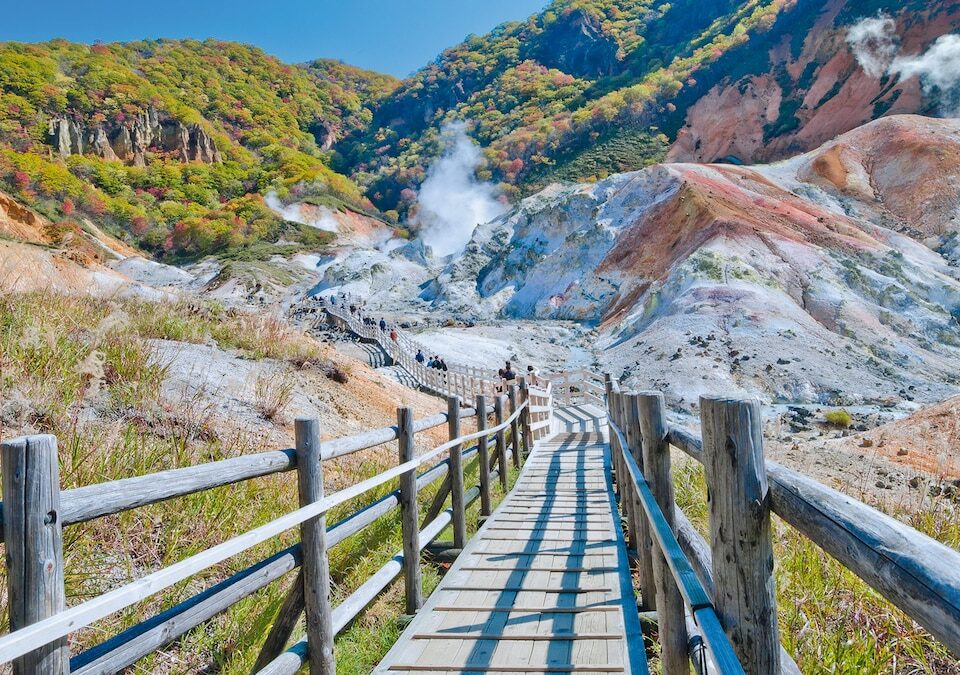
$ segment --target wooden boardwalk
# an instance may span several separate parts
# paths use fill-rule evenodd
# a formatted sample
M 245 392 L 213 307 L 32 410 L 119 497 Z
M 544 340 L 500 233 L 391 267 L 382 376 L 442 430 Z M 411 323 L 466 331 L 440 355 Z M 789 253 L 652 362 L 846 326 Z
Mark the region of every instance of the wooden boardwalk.
M 459 558 L 375 672 L 478 673 L 647 673 L 647 669 L 626 552 L 609 472 L 610 454 L 603 411 L 590 405 L 557 410 L 552 436 L 537 444 L 512 491 L 466 546 Z

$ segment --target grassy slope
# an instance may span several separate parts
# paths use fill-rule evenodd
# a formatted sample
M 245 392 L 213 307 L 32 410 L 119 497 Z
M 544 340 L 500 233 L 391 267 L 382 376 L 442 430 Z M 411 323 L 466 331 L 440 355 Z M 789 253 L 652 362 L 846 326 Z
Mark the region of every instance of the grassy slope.
M 0 43 L 0 185 L 55 221 L 88 215 L 116 234 L 122 234 L 155 253 L 200 254 L 263 240 L 274 241 L 281 235 L 282 221 L 265 206 L 260 195 L 275 189 L 283 199 L 291 190 L 299 196 L 318 195 L 348 207 L 368 211 L 373 209 L 352 180 L 330 168 L 330 154 L 318 147 L 317 136 L 325 129 L 340 135 L 367 125 L 372 104 L 392 86 L 392 78 L 330 62 L 319 62 L 308 68 L 287 65 L 254 47 L 222 41 L 160 40 L 88 46 L 57 40 L 40 44 Z M 214 139 L 223 157 L 222 164 L 183 163 L 155 152 L 144 169 L 86 155 L 52 160 L 46 138 L 49 120 L 65 116 L 88 128 L 101 125 L 110 132 L 151 107 L 163 117 L 200 126 Z
M 319 343 L 272 318 L 225 311 L 214 303 L 150 303 L 35 293 L 0 295 L 0 437 L 29 432 L 55 433 L 60 445 L 62 488 L 70 488 L 265 450 L 260 441 L 229 421 L 215 418 L 202 392 L 174 402 L 160 393 L 169 366 L 158 360 L 149 340 L 158 339 L 197 344 L 213 344 L 252 360 L 272 359 L 296 374 L 298 381 L 312 371 L 329 372 L 332 367 Z M 68 603 L 73 605 L 243 532 L 297 507 L 296 475 L 287 473 L 223 487 L 65 529 L 65 554 Z M 164 649 L 138 663 L 139 672 L 193 673 L 209 667 L 225 673 L 249 673 L 261 642 L 294 576 L 290 574 Z M 116 632 L 173 605 L 238 570 L 297 541 L 296 532 L 289 532 L 113 617 L 71 636 L 74 654 Z M 401 629 L 402 589 L 393 588 L 338 640 L 339 673 L 367 673 L 387 650 Z M 330 554 L 336 601 L 345 597 L 400 549 L 399 519 L 396 513 L 336 547 Z M 328 485 L 352 484 L 396 464 L 393 448 L 370 450 L 331 462 L 326 469 Z M 257 383 L 257 404 L 266 426 L 290 398 L 284 386 L 262 389 Z M 331 523 L 396 487 L 388 485 L 340 508 L 328 518 Z M 424 569 L 427 591 L 439 578 L 431 567 Z M 477 482 L 476 461 L 468 467 L 467 485 Z M 422 492 L 425 509 L 437 487 Z M 475 524 L 478 505 L 473 505 L 469 522 Z

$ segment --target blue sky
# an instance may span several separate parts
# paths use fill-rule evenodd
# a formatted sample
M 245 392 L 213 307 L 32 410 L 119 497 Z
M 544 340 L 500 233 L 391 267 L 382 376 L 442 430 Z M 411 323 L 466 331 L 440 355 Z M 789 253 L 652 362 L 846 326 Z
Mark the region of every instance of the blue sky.
M 548 0 L 301 0 L 215 2 L 208 0 L 174 0 L 148 5 L 110 0 L 4 1 L 0 40 L 43 41 L 58 37 L 81 42 L 134 40 L 161 37 L 217 38 L 252 43 L 292 64 L 320 57 L 337 58 L 358 66 L 404 76 L 428 62 L 444 48 L 457 43 L 470 33 L 482 34 L 505 20 L 521 20 L 545 7 Z

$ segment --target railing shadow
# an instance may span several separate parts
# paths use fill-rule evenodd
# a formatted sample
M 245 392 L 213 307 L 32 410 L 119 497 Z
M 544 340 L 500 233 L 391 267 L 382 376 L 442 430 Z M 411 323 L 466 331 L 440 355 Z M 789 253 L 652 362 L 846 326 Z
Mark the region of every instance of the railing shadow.
M 548 609 L 592 608 L 611 605 L 611 601 L 577 603 L 587 586 L 583 582 L 591 576 L 604 573 L 602 569 L 597 571 L 585 571 L 587 557 L 599 551 L 612 555 L 616 552 L 614 534 L 609 539 L 589 540 L 590 511 L 591 502 L 606 501 L 606 495 L 588 492 L 589 468 L 595 476 L 598 465 L 595 460 L 588 464 L 588 451 L 597 452 L 594 442 L 583 438 L 569 438 L 552 454 L 549 465 L 526 477 L 553 483 L 562 477 L 565 484 L 573 474 L 576 499 L 572 502 L 566 498 L 570 492 L 548 494 L 537 510 L 530 512 L 530 521 L 534 524 L 530 537 L 518 551 L 480 554 L 489 562 L 513 560 L 518 570 L 512 571 L 503 585 L 507 588 L 520 588 L 531 574 L 544 574 L 540 571 L 527 571 L 528 567 L 554 567 L 537 560 L 563 559 L 562 567 L 557 569 L 562 575 L 558 591 L 549 593 L 543 607 L 517 616 L 504 612 L 491 612 L 485 621 L 449 628 L 441 631 L 451 633 L 502 635 L 511 627 L 536 622 L 549 625 L 543 633 L 556 636 L 558 640 L 546 640 L 545 665 L 559 669 L 574 668 L 575 643 L 567 638 L 575 634 L 579 614 L 574 612 L 548 613 Z M 493 668 L 499 640 L 476 640 L 466 660 L 463 672 L 472 672 L 472 668 Z M 494 608 L 535 607 L 535 603 L 517 601 L 533 594 L 536 598 L 537 591 L 503 590 L 492 604 Z M 570 545 L 562 544 L 539 538 L 552 533 L 546 526 L 558 522 L 569 523 Z M 541 641 L 512 642 L 535 653 Z M 612 520 L 604 529 L 613 527 Z

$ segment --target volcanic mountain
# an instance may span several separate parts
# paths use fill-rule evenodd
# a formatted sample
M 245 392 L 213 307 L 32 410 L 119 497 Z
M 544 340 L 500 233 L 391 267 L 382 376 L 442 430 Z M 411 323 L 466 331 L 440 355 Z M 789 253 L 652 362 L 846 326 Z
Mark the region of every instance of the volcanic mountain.
M 477 229 L 463 256 L 449 264 L 423 295 L 435 303 L 465 314 L 581 320 L 598 325 L 603 359 L 612 373 L 624 369 L 632 385 L 663 388 L 677 400 L 705 391 L 746 391 L 776 401 L 845 404 L 940 400 L 960 388 L 960 278 L 957 212 L 960 165 L 960 121 L 896 115 L 873 122 L 808 153 L 780 163 L 763 166 L 664 164 L 587 185 L 553 186 L 523 201 L 515 210 Z

